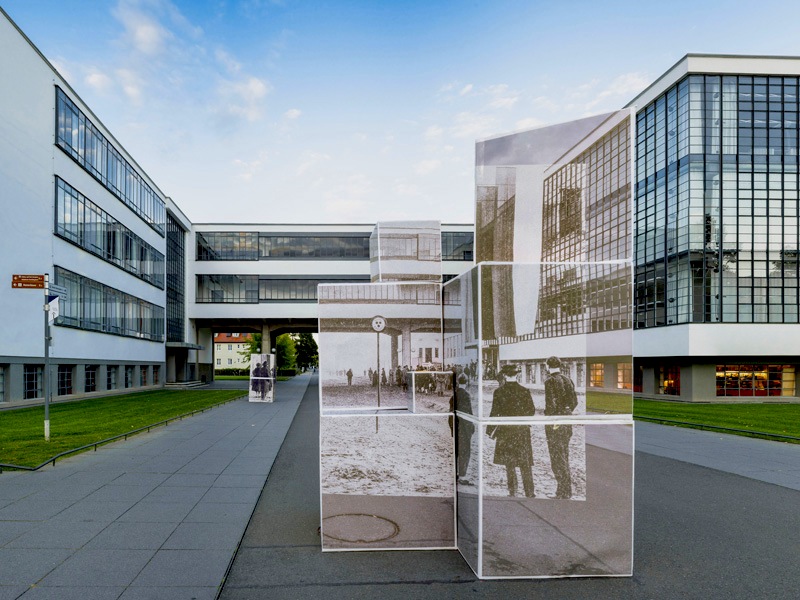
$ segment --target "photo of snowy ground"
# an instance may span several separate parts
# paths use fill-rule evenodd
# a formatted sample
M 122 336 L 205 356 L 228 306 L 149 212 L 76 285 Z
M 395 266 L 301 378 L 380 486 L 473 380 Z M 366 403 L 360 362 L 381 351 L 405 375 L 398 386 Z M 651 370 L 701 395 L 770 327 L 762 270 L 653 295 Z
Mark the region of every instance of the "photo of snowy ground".
M 454 442 L 451 428 L 452 416 L 445 414 L 419 415 L 403 411 L 403 414 L 378 413 L 371 415 L 322 415 L 320 423 L 321 441 L 321 533 L 323 550 L 442 549 L 455 547 L 455 489 Z
M 530 424 L 531 436 L 531 446 L 533 453 L 533 466 L 532 471 L 536 499 L 556 498 L 557 481 L 553 472 L 545 431 L 545 425 L 540 422 Z M 569 443 L 569 459 L 572 488 L 571 500 L 578 500 L 582 501 L 586 499 L 586 450 L 584 425 L 572 425 L 572 436 Z M 509 492 L 506 482 L 506 470 L 504 464 L 496 465 L 493 460 L 495 454 L 496 440 L 486 434 L 486 428 L 494 426 L 484 424 L 482 428 L 484 433 L 483 442 L 483 496 L 492 496 L 509 497 Z M 477 483 L 477 465 L 470 464 L 466 479 Z M 524 497 L 523 485 L 517 468 L 518 483 L 516 493 L 517 497 Z M 463 489 L 460 484 L 459 491 Z
M 430 496 L 453 497 L 455 472 L 453 435 L 451 429 L 451 418 L 447 415 L 414 415 L 408 413 L 401 415 L 322 415 L 320 424 L 321 442 L 321 494 L 347 494 L 389 496 Z

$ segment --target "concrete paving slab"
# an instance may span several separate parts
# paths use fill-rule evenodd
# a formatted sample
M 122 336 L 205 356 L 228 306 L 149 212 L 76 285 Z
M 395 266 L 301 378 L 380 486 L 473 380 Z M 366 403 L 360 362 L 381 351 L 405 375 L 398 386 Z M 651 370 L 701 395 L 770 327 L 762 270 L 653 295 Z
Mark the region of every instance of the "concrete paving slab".
M 0 548 L 0 581 L 5 585 L 31 585 L 37 582 L 74 553 L 68 549 L 14 549 Z
M 155 550 L 159 549 L 174 531 L 177 525 L 173 523 L 114 522 L 110 524 L 86 544 L 86 549 L 104 549 Z
M 85 500 L 75 503 L 67 509 L 59 513 L 54 519 L 58 521 L 97 521 L 109 523 L 115 520 L 128 511 L 128 510 L 137 503 L 133 501 L 94 501 Z
M 215 600 L 217 593 L 217 586 L 201 587 L 159 586 L 155 587 L 128 587 L 118 600 Z
M 155 502 L 170 503 L 184 503 L 197 502 L 213 488 L 180 486 L 159 486 L 146 496 L 143 501 L 149 503 Z
M 20 597 L 23 593 L 29 589 L 27 586 L 18 585 L 16 586 L 4 585 L 0 584 L 0 600 L 15 600 Z
M 135 503 L 147 496 L 156 487 L 151 485 L 142 486 L 126 485 L 116 485 L 110 484 L 100 488 L 86 497 L 86 501 L 94 501 L 103 502 L 108 501 L 123 502 L 130 501 Z
M 0 510 L 0 521 L 30 521 L 37 520 L 42 521 L 50 518 L 60 513 L 71 506 L 75 502 L 72 500 L 32 500 L 24 498 L 6 506 Z
M 212 474 L 180 473 L 176 473 L 168 478 L 164 483 L 167 486 L 191 486 L 207 488 L 213 485 L 217 477 L 216 475 Z
M 153 523 L 181 523 L 192 510 L 196 503 L 191 501 L 165 503 L 159 502 L 145 502 L 143 501 L 138 503 L 123 514 L 119 515 L 116 520 L 120 522 Z
M 126 586 L 130 584 L 148 563 L 155 553 L 151 550 L 105 549 L 93 549 L 85 548 L 74 553 L 44 578 L 38 585 L 49 587 L 91 587 Z
M 211 487 L 202 498 L 203 502 L 228 503 L 246 503 L 252 507 L 256 504 L 262 489 L 250 487 Z
M 178 525 L 176 529 L 164 543 L 162 549 L 191 549 L 195 550 L 212 549 L 227 549 L 232 551 L 236 549 L 244 532 L 245 526 L 237 527 L 228 523 L 197 523 L 185 522 Z
M 194 586 L 205 587 L 218 586 L 223 578 L 231 557 L 231 550 L 159 550 L 133 582 L 133 587 L 165 586 Z
M 37 548 L 42 549 L 71 548 L 76 549 L 83 546 L 105 528 L 106 524 L 102 522 L 88 521 L 86 522 L 65 522 L 43 523 L 6 544 L 5 548 Z
M 35 528 L 41 524 L 37 521 L 0 521 L 0 548 L 27 532 Z M 0 580 L 0 585 L 2 585 L 2 580 Z
M 222 523 L 235 524 L 239 523 L 246 525 L 253 510 L 253 502 L 241 502 L 237 503 L 233 502 L 207 502 L 201 499 L 183 521 L 185 522 L 208 523 Z
M 62 586 L 58 587 L 34 587 L 29 589 L 25 594 L 21 596 L 20 600 L 116 600 L 125 588 L 123 587 L 113 587 Z

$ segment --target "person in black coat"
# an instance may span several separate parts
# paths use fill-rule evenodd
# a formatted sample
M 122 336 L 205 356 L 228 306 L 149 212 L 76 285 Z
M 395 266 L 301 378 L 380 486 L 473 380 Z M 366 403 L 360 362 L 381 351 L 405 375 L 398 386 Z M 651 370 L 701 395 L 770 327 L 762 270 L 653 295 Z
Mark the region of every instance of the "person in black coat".
M 533 466 L 533 458 L 530 425 L 489 425 L 486 430 L 488 435 L 496 441 L 493 463 L 506 466 L 507 484 L 510 496 L 516 496 L 517 482 L 516 469 L 520 470 L 525 497 L 534 497 Z M 505 381 L 494 393 L 490 417 L 505 417 L 534 416 L 535 410 L 531 392 L 516 381 L 519 370 L 518 365 L 508 364 L 503 366 L 500 372 Z
M 475 426 L 470 420 L 463 418 L 457 418 L 456 437 L 457 474 L 458 482 L 464 485 L 471 485 L 472 482 L 464 479 L 471 459 L 471 444 L 475 429 Z M 455 409 L 460 412 L 471 415 L 473 414 L 470 396 L 466 389 L 468 382 L 468 377 L 462 373 L 457 376 L 457 387 L 455 395 Z
M 569 499 L 572 495 L 572 486 L 569 459 L 569 445 L 572 434 L 572 425 L 546 425 L 545 430 L 552 470 L 557 483 L 556 499 Z M 577 396 L 572 380 L 561 372 L 562 364 L 559 358 L 552 356 L 545 361 L 550 375 L 545 382 L 545 416 L 564 416 L 572 414 L 577 405 Z

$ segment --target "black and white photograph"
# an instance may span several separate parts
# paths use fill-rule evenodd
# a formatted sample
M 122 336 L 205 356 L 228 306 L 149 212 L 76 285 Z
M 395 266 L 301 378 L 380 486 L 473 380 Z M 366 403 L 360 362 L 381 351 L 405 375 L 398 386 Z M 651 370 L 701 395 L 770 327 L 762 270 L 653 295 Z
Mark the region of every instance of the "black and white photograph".
M 586 478 L 585 433 L 584 426 L 563 422 L 545 423 L 541 421 L 483 424 L 483 471 L 482 492 L 483 496 L 516 497 L 582 501 L 586 499 Z
M 438 284 L 414 283 L 392 283 L 388 284 L 348 284 L 319 286 L 319 330 L 320 390 L 322 410 L 392 410 L 408 408 L 407 374 L 413 371 L 442 371 L 442 316 L 440 303 L 441 293 Z
M 441 224 L 437 221 L 422 221 L 411 221 L 378 222 L 370 238 L 371 282 L 419 281 L 442 282 L 441 261 Z
M 479 489 L 480 469 L 480 445 L 479 424 L 468 417 L 457 415 L 455 420 L 456 428 L 456 458 L 457 526 L 457 540 L 459 551 L 475 572 L 479 570 L 478 564 L 480 527 L 479 506 L 480 498 Z
M 276 378 L 276 368 L 275 355 L 271 354 L 250 354 L 250 368 L 249 393 L 248 397 L 250 402 L 273 402 L 274 398 L 274 390 Z
M 408 408 L 412 413 L 454 413 L 454 371 L 409 371 L 406 376 Z
M 482 577 L 542 577 L 630 575 L 632 571 L 633 477 L 633 428 L 631 424 L 605 423 L 572 425 L 569 464 L 573 494 L 582 494 L 582 502 L 555 499 L 557 487 L 547 443 L 546 425 L 539 423 L 525 426 L 515 425 L 486 426 L 484 453 L 484 492 L 482 498 Z M 495 429 L 493 439 L 489 433 L 492 427 L 529 427 L 532 431 L 530 448 L 497 454 L 498 436 L 506 435 Z M 525 495 L 522 470 L 527 469 L 528 451 L 533 454 L 533 496 Z M 577 453 L 573 452 L 576 438 L 581 439 L 584 468 L 575 470 Z M 513 468 L 516 473 L 516 493 L 512 495 L 506 487 L 509 478 L 505 473 Z M 498 485 L 493 469 L 504 472 Z M 525 438 L 524 432 L 517 431 L 507 436 Z M 495 493 L 500 484 L 506 490 Z M 494 449 L 486 441 L 496 441 Z
M 347 414 L 323 415 L 320 420 L 322 540 L 323 550 L 425 548 L 455 548 L 455 460 L 452 416 L 445 414 L 396 414 L 383 412 L 371 415 Z
M 479 377 L 479 347 L 477 285 L 479 266 L 474 268 L 444 284 L 442 293 L 444 324 L 444 345 L 445 369 L 452 371 L 457 388 L 463 388 L 462 400 L 457 403 L 456 410 L 472 415 L 478 415 L 480 398 L 478 385 Z M 463 398 L 468 398 L 467 404 Z

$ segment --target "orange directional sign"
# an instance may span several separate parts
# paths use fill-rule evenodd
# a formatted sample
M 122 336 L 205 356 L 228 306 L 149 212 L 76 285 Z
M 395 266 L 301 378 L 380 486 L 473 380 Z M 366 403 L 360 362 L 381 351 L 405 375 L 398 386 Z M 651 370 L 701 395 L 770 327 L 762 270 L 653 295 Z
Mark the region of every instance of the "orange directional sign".
M 44 289 L 44 275 L 14 274 L 12 277 L 12 288 Z

